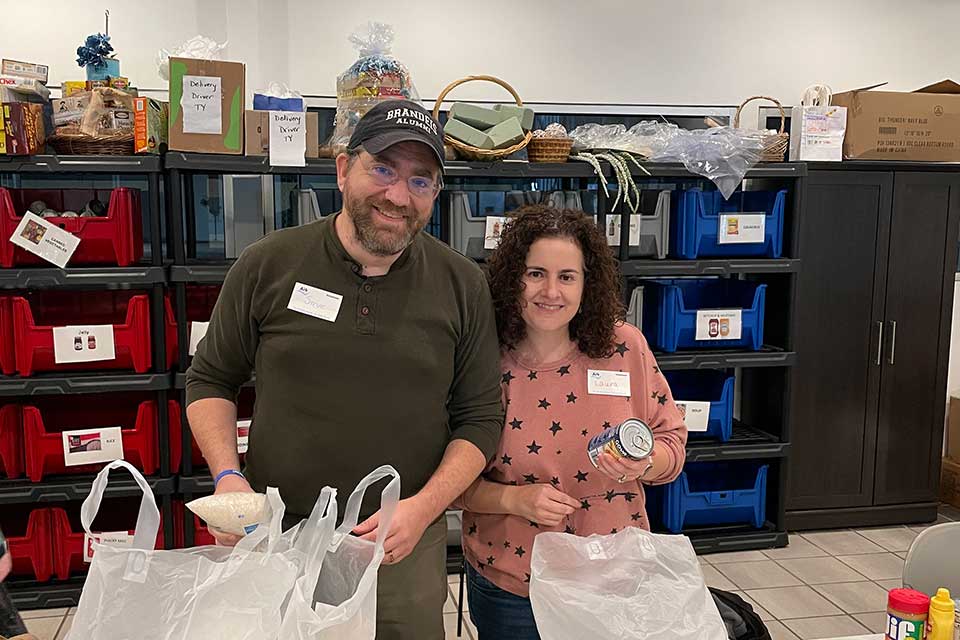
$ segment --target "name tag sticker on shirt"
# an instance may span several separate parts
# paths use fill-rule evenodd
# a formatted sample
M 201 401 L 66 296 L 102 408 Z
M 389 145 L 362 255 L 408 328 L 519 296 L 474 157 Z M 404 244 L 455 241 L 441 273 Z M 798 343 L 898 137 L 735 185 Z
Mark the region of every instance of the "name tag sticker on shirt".
M 587 374 L 588 380 L 588 394 L 626 397 L 630 397 L 630 372 L 598 370 L 588 370 Z
M 307 315 L 332 322 L 336 321 L 339 312 L 343 297 L 342 295 L 330 292 L 297 282 L 294 287 L 288 306 L 288 309 Z

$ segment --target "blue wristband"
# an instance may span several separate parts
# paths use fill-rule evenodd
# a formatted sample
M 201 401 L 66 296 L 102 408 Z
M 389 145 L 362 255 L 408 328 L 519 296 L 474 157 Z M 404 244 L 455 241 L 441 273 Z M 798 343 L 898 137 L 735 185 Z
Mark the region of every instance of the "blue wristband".
M 215 488 L 219 484 L 220 480 L 226 476 L 231 475 L 235 475 L 245 479 L 245 477 L 240 471 L 233 469 L 228 469 L 221 472 L 216 476 L 214 480 Z

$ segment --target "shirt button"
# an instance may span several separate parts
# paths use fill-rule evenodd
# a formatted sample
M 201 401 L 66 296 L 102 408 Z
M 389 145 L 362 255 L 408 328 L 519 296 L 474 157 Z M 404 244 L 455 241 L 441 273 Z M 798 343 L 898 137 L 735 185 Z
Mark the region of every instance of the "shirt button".
M 353 264 L 351 268 L 354 273 L 359 273 L 360 271 L 360 266 L 356 264 Z
M 365 284 L 363 288 L 363 289 L 366 293 L 370 293 L 371 292 L 373 288 L 372 285 L 368 284 Z
M 365 306 L 363 307 L 362 307 L 360 311 L 362 316 L 368 316 L 370 312 L 370 311 L 369 307 Z

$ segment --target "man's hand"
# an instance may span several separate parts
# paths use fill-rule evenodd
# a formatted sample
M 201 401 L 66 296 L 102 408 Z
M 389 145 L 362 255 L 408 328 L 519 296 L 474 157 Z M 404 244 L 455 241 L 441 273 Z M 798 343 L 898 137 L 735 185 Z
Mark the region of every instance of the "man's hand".
M 10 573 L 12 569 L 12 557 L 9 548 L 8 548 L 6 553 L 0 558 L 0 583 L 2 583 Z
M 414 495 L 399 502 L 390 525 L 390 529 L 384 544 L 384 564 L 390 565 L 398 563 L 409 555 L 420 540 L 424 532 L 433 520 L 429 511 Z M 375 541 L 378 533 L 380 517 L 379 511 L 352 530 L 354 534 L 365 540 Z
M 253 491 L 246 479 L 236 475 L 231 474 L 223 477 L 217 485 L 214 495 L 218 495 L 226 493 L 253 492 Z M 219 530 L 212 526 L 208 525 L 208 530 L 215 537 L 217 545 L 233 547 L 243 538 L 240 536 Z
M 580 501 L 560 491 L 550 484 L 534 484 L 506 487 L 506 492 L 503 497 L 504 505 L 510 514 L 519 516 L 538 524 L 549 526 L 558 526 L 565 517 L 575 512 L 581 505 Z

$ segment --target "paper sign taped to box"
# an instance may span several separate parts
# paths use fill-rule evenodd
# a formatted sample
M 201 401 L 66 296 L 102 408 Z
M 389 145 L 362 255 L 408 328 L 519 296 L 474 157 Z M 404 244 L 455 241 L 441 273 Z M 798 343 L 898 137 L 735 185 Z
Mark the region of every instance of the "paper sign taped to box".
M 183 111 L 183 133 L 191 133 L 222 135 L 222 95 L 221 78 L 217 76 L 202 76 L 184 75 L 183 80 L 183 90 L 181 104 Z
M 502 229 L 508 221 L 508 217 L 498 216 L 487 216 L 486 221 L 484 241 L 484 250 L 492 250 L 497 248 L 500 242 Z
M 271 166 L 294 166 L 301 167 L 305 166 L 306 140 L 306 114 L 302 112 L 271 111 L 269 118 L 270 122 L 269 143 L 269 154 Z
M 36 215 L 28 212 L 24 216 L 9 240 L 14 244 L 61 268 L 65 268 L 80 242 L 80 238 L 66 231 Z
M 123 459 L 122 427 L 104 427 L 100 428 L 73 430 L 61 432 L 62 438 L 65 466 L 72 466 L 104 463 Z
M 675 400 L 676 405 L 680 411 L 682 417 L 689 432 L 706 432 L 708 428 L 711 403 L 702 401 L 689 401 Z
M 53 327 L 54 351 L 54 359 L 57 364 L 109 361 L 116 359 L 113 325 L 77 325 L 77 326 Z
M 116 547 L 132 547 L 134 536 L 126 531 L 118 531 L 116 532 L 106 532 L 94 534 L 84 534 L 84 555 L 83 560 L 87 563 L 91 562 L 95 552 L 94 550 L 93 543 Z
M 742 338 L 742 309 L 722 309 L 718 310 L 698 310 L 695 340 L 700 341 L 729 340 L 738 340 Z
M 718 244 L 744 244 L 763 243 L 765 239 L 765 213 L 727 213 L 720 215 L 718 238 Z

